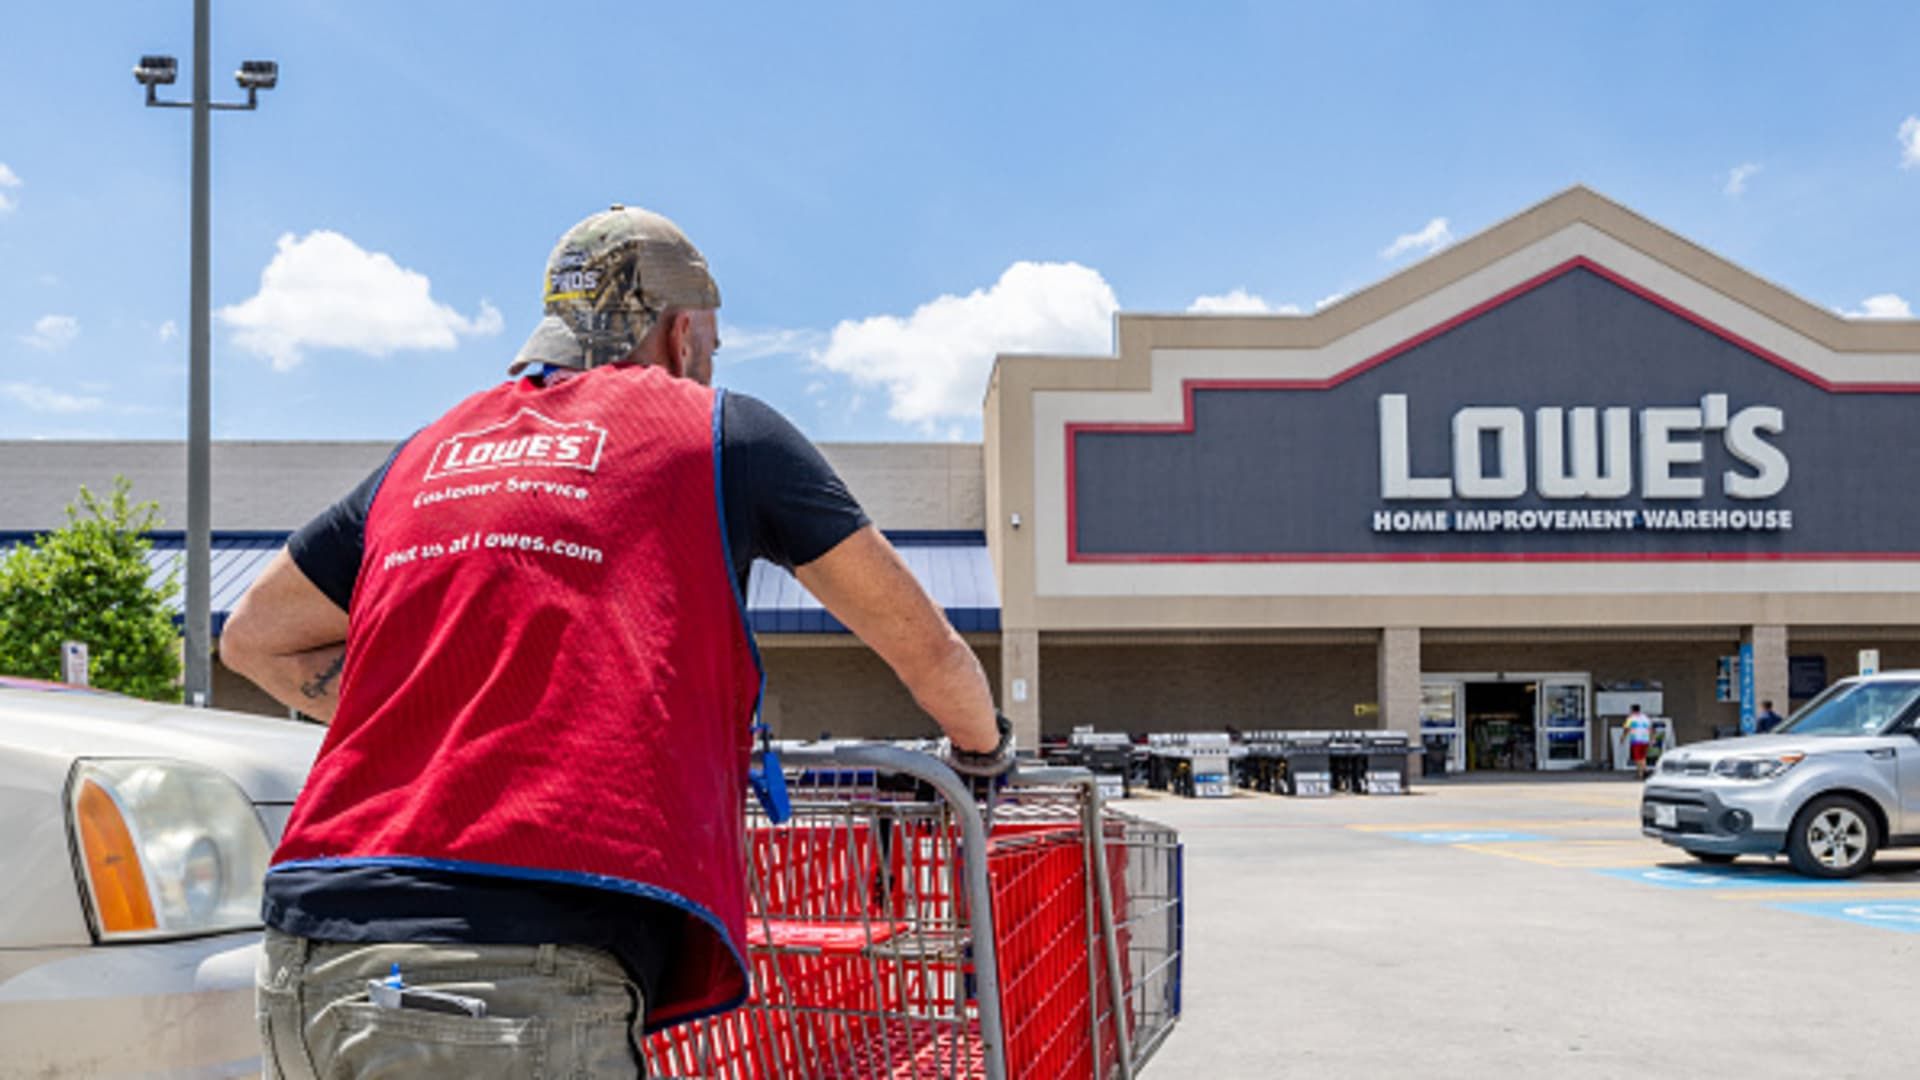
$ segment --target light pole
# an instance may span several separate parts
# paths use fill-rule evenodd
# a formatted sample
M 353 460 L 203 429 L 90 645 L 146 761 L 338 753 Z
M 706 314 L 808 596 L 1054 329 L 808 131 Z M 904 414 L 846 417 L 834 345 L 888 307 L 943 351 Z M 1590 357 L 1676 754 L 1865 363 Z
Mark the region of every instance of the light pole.
M 218 103 L 210 100 L 210 0 L 194 0 L 193 96 L 191 102 L 160 101 L 156 88 L 175 83 L 178 62 L 171 56 L 143 56 L 132 74 L 145 89 L 148 107 L 192 108 L 189 440 L 188 444 L 185 652 L 185 694 L 188 705 L 205 706 L 211 702 L 210 528 L 210 442 L 209 123 L 212 110 L 251 110 L 257 107 L 257 92 L 277 85 L 278 65 L 271 61 L 244 61 L 236 75 L 237 84 L 248 92 L 246 103 Z

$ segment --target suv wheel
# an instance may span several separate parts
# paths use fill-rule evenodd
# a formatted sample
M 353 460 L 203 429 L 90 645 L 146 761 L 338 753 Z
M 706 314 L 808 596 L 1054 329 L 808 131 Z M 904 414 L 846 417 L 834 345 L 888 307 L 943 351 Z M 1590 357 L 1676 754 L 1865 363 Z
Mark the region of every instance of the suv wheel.
M 1857 799 L 1841 795 L 1829 795 L 1813 800 L 1796 818 L 1788 839 L 1788 854 L 1793 869 L 1804 875 L 1823 878 L 1849 878 L 1861 873 L 1870 865 L 1879 843 L 1871 815 Z

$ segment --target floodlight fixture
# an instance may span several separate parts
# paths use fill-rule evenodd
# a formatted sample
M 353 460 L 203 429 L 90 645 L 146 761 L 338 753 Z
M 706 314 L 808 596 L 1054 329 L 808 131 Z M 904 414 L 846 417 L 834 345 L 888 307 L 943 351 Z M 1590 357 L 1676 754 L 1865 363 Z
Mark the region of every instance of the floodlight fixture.
M 249 91 L 273 89 L 277 85 L 278 71 L 277 62 L 268 60 L 249 60 L 242 62 L 235 76 L 238 86 Z
M 132 73 L 139 84 L 149 87 L 175 84 L 178 72 L 178 63 L 174 57 L 161 55 L 146 55 L 141 57 Z

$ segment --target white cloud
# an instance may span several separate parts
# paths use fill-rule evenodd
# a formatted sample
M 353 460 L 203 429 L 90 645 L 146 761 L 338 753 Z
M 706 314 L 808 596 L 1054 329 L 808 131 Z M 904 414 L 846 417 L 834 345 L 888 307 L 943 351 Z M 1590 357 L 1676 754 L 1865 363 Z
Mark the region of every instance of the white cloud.
M 1900 126 L 1897 137 L 1902 146 L 1902 168 L 1920 167 L 1920 116 L 1908 116 Z
M 1228 293 L 1198 296 L 1186 309 L 1191 313 L 1224 314 L 1299 314 L 1301 309 L 1293 304 L 1274 305 L 1258 294 L 1253 294 L 1242 288 L 1237 287 Z
M 1739 197 L 1745 193 L 1748 179 L 1764 170 L 1760 164 L 1748 162 L 1738 165 L 1730 170 L 1723 190 L 1725 194 L 1731 197 Z
M 21 336 L 19 340 L 31 347 L 44 351 L 58 351 L 67 347 L 76 339 L 80 331 L 78 320 L 69 315 L 47 314 L 36 320 L 30 333 Z
M 275 256 L 262 272 L 259 292 L 243 302 L 220 309 L 218 318 L 232 329 L 236 345 L 270 359 L 275 370 L 287 371 L 302 363 L 307 348 L 342 349 L 379 357 L 400 350 L 449 350 L 464 336 L 492 336 L 502 331 L 504 321 L 499 311 L 483 299 L 476 315 L 468 317 L 433 299 L 428 276 L 400 266 L 387 254 L 365 251 L 344 235 L 330 230 L 316 230 L 297 240 L 291 233 L 280 237 Z
M 18 202 L 9 192 L 23 187 L 23 182 L 15 172 L 3 162 L 0 162 L 0 214 L 10 212 L 17 207 Z
M 1908 319 L 1914 317 L 1909 302 L 1894 293 L 1872 295 L 1864 300 L 1860 309 L 1840 312 L 1846 317 L 1860 319 Z
M 104 408 L 107 403 L 99 397 L 75 395 L 36 384 L 20 382 L 0 382 L 0 397 L 14 402 L 34 412 L 64 414 L 74 414 L 96 412 Z
M 1012 264 L 992 286 L 962 296 L 944 295 L 922 305 L 907 317 L 884 315 L 840 322 L 813 359 L 819 367 L 846 375 L 859 384 L 883 385 L 890 397 L 889 416 L 933 431 L 937 419 L 976 416 L 995 355 L 1003 352 L 1106 353 L 1111 350 L 1112 319 L 1119 304 L 1112 289 L 1098 272 L 1076 263 L 1040 263 L 1023 261 Z
M 724 366 L 779 355 L 811 356 L 826 344 L 827 335 L 815 329 L 753 329 L 724 324 L 719 329 L 721 347 L 715 361 Z
M 1381 258 L 1390 260 L 1412 251 L 1419 251 L 1425 254 L 1430 254 L 1452 243 L 1454 238 L 1450 231 L 1448 220 L 1443 217 L 1435 217 L 1417 232 L 1399 235 L 1381 254 Z
M 167 320 L 160 325 L 157 332 L 160 342 L 165 343 L 175 340 L 179 335 L 179 330 L 176 322 L 172 320 Z
M 1331 294 L 1317 301 L 1314 306 L 1316 312 L 1329 307 L 1343 300 L 1348 294 L 1343 291 L 1339 291 Z

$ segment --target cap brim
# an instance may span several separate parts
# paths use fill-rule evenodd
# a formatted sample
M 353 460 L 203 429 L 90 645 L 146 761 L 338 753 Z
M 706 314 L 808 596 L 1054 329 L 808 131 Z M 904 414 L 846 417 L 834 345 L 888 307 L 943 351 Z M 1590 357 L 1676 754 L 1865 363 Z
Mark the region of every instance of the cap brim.
M 527 367 L 536 364 L 584 370 L 587 365 L 584 351 L 578 338 L 566 322 L 556 316 L 547 316 L 542 319 L 509 366 L 508 373 L 517 376 Z

